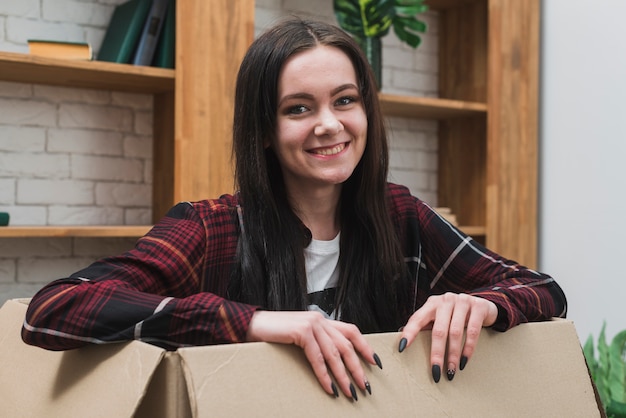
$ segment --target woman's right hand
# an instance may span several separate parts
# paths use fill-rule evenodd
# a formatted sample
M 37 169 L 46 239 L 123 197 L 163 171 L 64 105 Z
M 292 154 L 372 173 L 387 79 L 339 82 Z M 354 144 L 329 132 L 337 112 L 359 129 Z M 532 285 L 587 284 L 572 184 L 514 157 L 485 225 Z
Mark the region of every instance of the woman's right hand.
M 325 318 L 321 313 L 309 311 L 257 311 L 253 316 L 247 332 L 247 340 L 289 344 L 295 344 L 302 348 L 318 380 L 326 392 L 338 397 L 337 389 L 331 378 L 332 373 L 341 390 L 346 396 L 357 400 L 358 396 L 351 381 L 352 379 L 361 390 L 372 392 L 360 361 L 359 354 L 366 361 L 373 365 L 377 365 L 382 368 L 380 361 L 356 326 L 352 324 Z

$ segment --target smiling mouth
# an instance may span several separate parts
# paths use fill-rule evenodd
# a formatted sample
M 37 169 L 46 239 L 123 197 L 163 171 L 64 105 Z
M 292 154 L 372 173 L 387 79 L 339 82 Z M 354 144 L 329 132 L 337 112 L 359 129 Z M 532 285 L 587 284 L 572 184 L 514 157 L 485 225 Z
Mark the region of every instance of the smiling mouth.
M 345 149 L 346 145 L 346 143 L 342 143 L 331 148 L 322 148 L 316 149 L 309 151 L 310 153 L 318 155 L 328 156 L 335 155 L 339 153 Z

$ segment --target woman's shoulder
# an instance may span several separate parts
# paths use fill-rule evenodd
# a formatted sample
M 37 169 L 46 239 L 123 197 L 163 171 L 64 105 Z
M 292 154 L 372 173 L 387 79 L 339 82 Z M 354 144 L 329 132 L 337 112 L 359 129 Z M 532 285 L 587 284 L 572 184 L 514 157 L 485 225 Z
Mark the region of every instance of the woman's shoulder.
M 170 209 L 166 215 L 166 218 L 185 219 L 199 218 L 206 222 L 209 219 L 214 220 L 217 218 L 228 218 L 236 215 L 238 200 L 236 195 L 225 194 L 215 199 L 208 199 L 193 201 L 183 201 L 178 203 Z
M 198 201 L 182 202 L 182 203 L 190 206 L 202 218 L 220 216 L 231 216 L 236 215 L 237 207 L 239 203 L 237 195 L 227 194 L 223 194 L 219 198 L 199 200 Z
M 408 187 L 402 185 L 391 183 L 387 183 L 387 193 L 391 206 L 393 212 L 397 212 L 416 211 L 417 205 L 421 202 L 420 199 L 412 195 Z
M 424 201 L 412 194 L 408 187 L 392 183 L 388 183 L 389 209 L 392 220 L 403 229 L 408 225 L 414 225 L 416 220 L 419 224 L 431 222 L 432 218 L 437 216 L 435 211 Z

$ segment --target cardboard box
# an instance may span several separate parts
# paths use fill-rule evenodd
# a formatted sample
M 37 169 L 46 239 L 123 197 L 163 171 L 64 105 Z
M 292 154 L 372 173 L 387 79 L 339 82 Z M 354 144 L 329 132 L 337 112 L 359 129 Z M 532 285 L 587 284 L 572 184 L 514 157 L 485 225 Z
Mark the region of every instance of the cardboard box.
M 10 300 L 0 310 L 0 416 L 23 417 L 130 417 L 226 417 L 249 416 L 294 417 L 444 417 L 596 417 L 601 416 L 579 341 L 572 322 L 563 320 L 521 325 L 505 333 L 483 330 L 476 352 L 463 371 L 458 371 L 453 381 L 448 381 L 444 375 L 439 383 L 433 383 L 429 368 L 430 332 L 424 332 L 403 354 L 397 351 L 399 333 L 367 335 L 367 339 L 382 359 L 384 370 L 365 365 L 373 395 L 358 392 L 359 398 L 356 402 L 341 395 L 338 399 L 328 395 L 321 389 L 300 349 L 294 346 L 263 343 L 252 343 L 186 348 L 171 353 L 141 342 L 95 346 L 63 352 L 52 352 L 25 345 L 19 335 L 27 305 L 25 300 Z

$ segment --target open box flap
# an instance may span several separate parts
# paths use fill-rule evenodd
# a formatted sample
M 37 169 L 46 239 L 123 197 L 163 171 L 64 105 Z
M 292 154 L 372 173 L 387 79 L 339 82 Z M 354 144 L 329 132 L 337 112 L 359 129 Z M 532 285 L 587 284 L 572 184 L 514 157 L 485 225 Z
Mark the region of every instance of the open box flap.
M 483 330 L 476 352 L 463 371 L 457 371 L 454 381 L 447 381 L 444 373 L 438 385 L 432 381 L 429 364 L 430 332 L 422 332 L 413 344 L 402 353 L 397 352 L 399 333 L 366 335 L 375 352 L 381 357 L 385 369 L 364 365 L 373 392 L 372 396 L 358 390 L 359 401 L 355 402 L 342 395 L 337 399 L 325 393 L 318 384 L 300 348 L 281 344 L 255 343 L 186 348 L 168 353 L 159 348 L 139 342 L 93 346 L 65 352 L 52 352 L 24 344 L 19 336 L 28 301 L 11 300 L 0 309 L 0 416 L 104 416 L 178 417 L 289 416 L 310 417 L 457 416 L 468 417 L 535 416 L 601 417 L 579 341 L 572 323 L 566 320 L 521 325 L 505 333 Z
M 29 300 L 8 300 L 0 310 L 0 415 L 10 417 L 25 416 L 32 417 L 56 416 L 71 417 L 131 417 L 144 395 L 154 372 L 164 356 L 164 350 L 150 345 L 138 342 L 92 346 L 61 352 L 50 351 L 25 344 L 19 336 Z
M 440 383 L 433 383 L 429 366 L 430 332 L 422 332 L 416 341 L 401 354 L 397 350 L 400 335 L 395 333 L 369 335 L 365 336 L 383 361 L 383 370 L 367 365 L 365 370 L 372 387 L 372 396 L 358 390 L 359 402 L 354 402 L 342 395 L 337 399 L 325 393 L 319 385 L 300 348 L 277 344 L 253 343 L 178 349 L 189 392 L 194 417 L 271 416 L 296 416 L 303 417 L 338 416 L 344 417 L 423 416 L 499 417 L 506 416 L 545 416 L 592 417 L 600 415 L 578 338 L 572 323 L 563 319 L 541 323 L 523 324 L 505 333 L 483 330 L 474 356 L 463 371 L 457 371 L 453 381 L 447 381 L 444 367 Z

